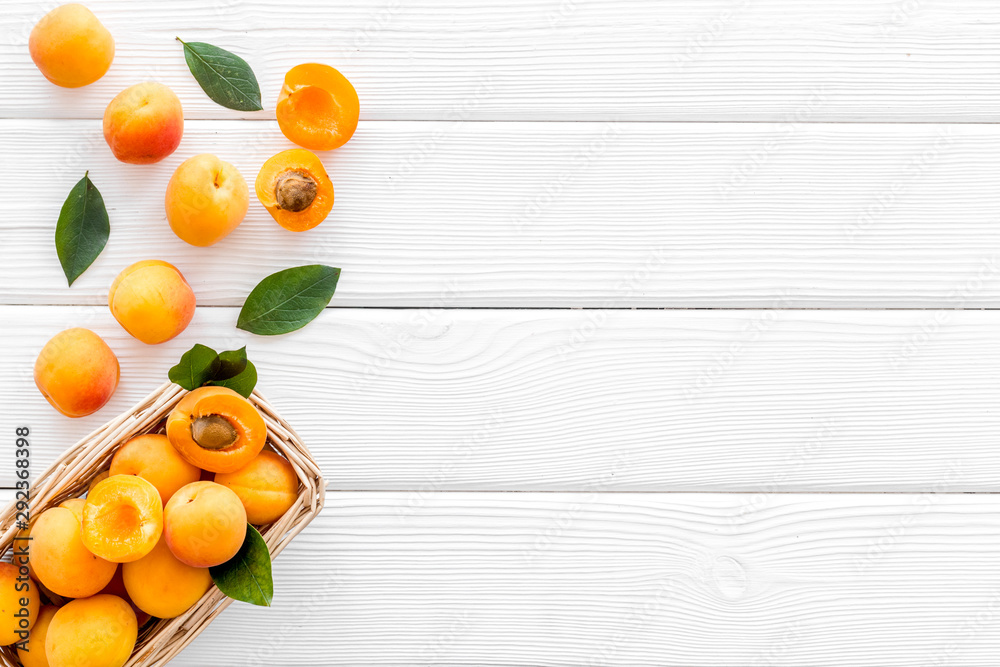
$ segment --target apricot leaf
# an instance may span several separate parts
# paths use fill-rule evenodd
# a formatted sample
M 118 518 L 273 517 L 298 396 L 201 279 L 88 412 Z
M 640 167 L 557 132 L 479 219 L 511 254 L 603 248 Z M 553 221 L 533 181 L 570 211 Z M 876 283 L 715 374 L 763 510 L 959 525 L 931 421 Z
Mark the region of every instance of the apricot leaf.
M 211 380 L 208 385 L 229 387 L 246 398 L 249 398 L 255 387 L 258 378 L 256 369 L 252 362 L 248 361 L 244 370 L 236 376 L 222 380 Z
M 244 541 L 237 555 L 225 563 L 209 568 L 212 579 L 220 591 L 231 598 L 259 606 L 270 606 L 273 596 L 273 585 L 270 556 L 266 543 L 258 531 L 249 523 Z
M 205 92 L 213 101 L 226 108 L 242 111 L 257 111 L 262 110 L 260 89 L 253 70 L 246 61 L 231 52 L 206 43 L 196 42 L 185 42 L 178 37 L 176 39 L 183 45 L 186 62 L 192 74 Z
M 183 354 L 179 363 L 171 368 L 168 373 L 168 378 L 173 382 L 190 391 L 201 386 L 213 378 L 218 371 L 220 364 L 219 355 L 212 349 L 200 344 L 195 344 L 191 349 Z
M 341 269 L 322 265 L 306 265 L 277 272 L 263 279 L 252 291 L 245 301 L 238 318 L 237 327 L 258 335 L 275 335 L 287 333 L 302 328 L 320 314 L 329 303 L 336 289 Z
M 247 365 L 248 361 L 246 353 L 246 346 L 238 350 L 226 351 L 219 353 L 219 366 L 211 380 L 226 380 L 237 376 L 244 371 Z
M 110 230 L 109 218 L 102 196 L 87 174 L 72 188 L 61 209 L 56 226 L 55 237 L 56 250 L 65 275 L 70 286 L 88 268 L 104 249 L 109 238 Z

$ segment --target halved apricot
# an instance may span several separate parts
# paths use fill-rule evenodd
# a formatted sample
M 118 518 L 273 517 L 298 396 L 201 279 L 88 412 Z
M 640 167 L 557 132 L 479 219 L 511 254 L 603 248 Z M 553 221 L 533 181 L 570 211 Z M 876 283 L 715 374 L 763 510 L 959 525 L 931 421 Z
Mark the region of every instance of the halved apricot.
M 290 149 L 277 154 L 266 161 L 258 174 L 255 184 L 256 196 L 274 219 L 285 229 L 298 232 L 314 228 L 328 216 L 334 204 L 334 189 L 321 161 L 313 152 L 303 149 Z
M 185 395 L 168 416 L 166 428 L 167 437 L 183 458 L 193 465 L 205 470 L 218 473 L 232 472 L 243 467 L 256 457 L 264 447 L 267 435 L 265 422 L 256 407 L 238 393 L 226 387 L 208 386 L 198 388 Z
M 83 511 L 82 530 L 82 540 L 88 550 L 107 561 L 118 563 L 131 562 L 143 557 L 154 548 L 162 533 L 163 527 L 163 506 L 159 492 L 153 484 L 141 477 L 130 475 L 112 475 L 96 485 L 88 495 Z
M 327 65 L 315 63 L 308 63 L 294 67 L 286 73 L 276 109 L 276 115 L 279 127 L 286 138 L 303 147 L 313 150 L 332 150 L 345 144 L 353 135 L 358 124 L 360 107 L 357 93 L 352 84 L 337 70 Z

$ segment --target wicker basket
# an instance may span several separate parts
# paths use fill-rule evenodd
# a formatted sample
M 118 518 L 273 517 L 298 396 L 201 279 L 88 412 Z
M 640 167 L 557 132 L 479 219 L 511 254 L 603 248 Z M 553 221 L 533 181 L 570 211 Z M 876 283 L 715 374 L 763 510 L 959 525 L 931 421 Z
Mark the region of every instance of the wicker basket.
M 33 519 L 65 499 L 83 495 L 92 479 L 110 465 L 110 460 L 119 446 L 133 436 L 155 430 L 188 391 L 168 381 L 131 409 L 89 435 L 68 450 L 42 474 L 35 478 L 31 492 L 30 515 Z M 322 510 L 325 497 L 325 484 L 319 467 L 296 433 L 258 393 L 254 392 L 249 399 L 259 410 L 267 426 L 268 444 L 287 458 L 300 478 L 300 489 L 297 501 L 278 521 L 261 530 L 273 559 Z M 233 600 L 225 596 L 213 585 L 196 605 L 179 617 L 151 622 L 141 629 L 135 650 L 125 667 L 147 667 L 166 664 L 201 633 Z M 4 510 L 0 518 L 0 556 L 8 554 L 17 531 L 15 520 L 15 499 Z M 12 646 L 0 649 L 0 663 L 8 667 L 22 667 Z

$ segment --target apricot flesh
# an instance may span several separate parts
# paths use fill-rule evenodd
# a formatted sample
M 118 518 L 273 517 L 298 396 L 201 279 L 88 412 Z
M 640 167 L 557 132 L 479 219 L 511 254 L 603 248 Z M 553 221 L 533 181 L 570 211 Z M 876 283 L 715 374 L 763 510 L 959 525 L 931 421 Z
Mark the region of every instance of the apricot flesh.
M 31 527 L 30 560 L 33 572 L 41 584 L 59 596 L 74 598 L 86 597 L 96 594 L 110 582 L 116 571 L 117 565 L 95 555 L 84 546 L 82 539 L 82 522 L 69 508 L 55 507 L 43 512 Z
M 50 667 L 122 667 L 128 660 L 135 646 L 138 630 L 136 617 L 130 605 L 121 598 L 111 594 L 99 594 L 88 598 L 72 600 L 58 610 L 53 617 L 46 633 L 45 648 Z
M 299 232 L 314 228 L 327 218 L 334 204 L 334 190 L 333 185 L 320 159 L 311 151 L 303 149 L 290 149 L 276 154 L 267 160 L 259 172 L 254 185 L 258 199 L 279 225 L 289 230 Z
M 298 496 L 299 481 L 293 467 L 285 458 L 274 452 L 264 450 L 246 466 L 232 473 L 220 473 L 215 476 L 216 482 L 232 490 L 240 499 L 246 511 L 248 521 L 255 525 L 264 525 L 276 521 L 293 506 Z
M 352 137 L 358 124 L 360 108 L 357 92 L 347 78 L 337 70 L 327 65 L 315 63 L 308 63 L 294 67 L 286 73 L 276 108 L 276 115 L 279 127 L 286 138 L 300 146 L 313 150 L 330 150 L 340 147 Z
M 0 644 L 7 645 L 26 638 L 29 631 L 36 621 L 40 604 L 40 599 L 37 586 L 29 579 L 26 567 L 22 569 L 11 563 L 2 562 L 0 566 Z
M 19 644 L 17 653 L 23 667 L 50 667 L 45 652 L 45 641 L 49 625 L 59 607 L 52 605 L 44 605 L 39 610 L 37 618 L 29 633 L 27 641 L 23 645 Z
M 247 516 L 240 498 L 231 490 L 214 482 L 199 481 L 183 487 L 171 498 L 164 509 L 164 535 L 170 550 L 179 561 L 194 568 L 206 568 L 224 563 L 236 555 L 244 542 L 247 526 Z
M 157 490 L 164 506 L 176 491 L 187 484 L 200 480 L 202 470 L 184 460 L 163 434 L 147 434 L 134 437 L 121 446 L 112 459 L 110 475 L 136 475 L 149 481 Z
M 179 145 L 183 134 L 183 111 L 179 100 L 174 92 L 165 85 L 154 82 L 143 82 L 132 86 L 119 93 L 107 106 L 103 119 L 103 130 L 104 136 L 115 157 L 122 162 L 133 164 L 147 164 L 159 162 L 174 152 Z
M 102 338 L 92 331 L 82 328 L 72 328 L 56 334 L 41 350 L 34 366 L 34 378 L 36 386 L 49 403 L 62 414 L 74 418 L 87 416 L 104 406 L 114 393 L 118 385 L 120 374 L 119 362 L 113 351 Z
M 166 215 L 171 228 L 178 237 L 191 245 L 203 247 L 215 244 L 238 227 L 246 215 L 249 204 L 249 190 L 245 179 L 233 165 L 211 154 L 202 154 L 190 158 L 178 166 L 168 183 L 165 195 Z
M 160 260 L 144 260 L 131 265 L 119 274 L 109 289 L 108 300 L 110 311 L 122 327 L 135 338 L 147 344 L 158 344 L 176 337 L 188 326 L 195 312 L 196 298 L 192 289 L 181 273 L 175 266 Z
M 166 433 L 171 444 L 185 460 L 201 469 L 216 472 L 232 472 L 241 468 L 252 460 L 263 448 L 266 442 L 266 424 L 256 407 L 240 394 L 226 387 L 206 386 L 191 391 L 178 402 L 167 418 Z
M 82 87 L 98 80 L 107 72 L 114 58 L 115 44 L 112 35 L 92 12 L 81 4 L 71 3 L 57 7 L 44 16 L 32 29 L 29 39 L 29 51 L 32 59 L 42 74 L 55 85 L 70 88 Z
M 193 567 L 181 562 L 172 552 L 163 536 L 152 551 L 141 559 L 122 565 L 123 581 L 131 599 L 141 610 L 157 618 L 174 618 L 191 608 L 208 590 L 213 582 L 208 568 Z
M 117 563 L 131 562 L 143 557 L 152 550 L 163 532 L 163 507 L 159 491 L 148 480 L 132 475 L 113 475 L 96 485 L 88 496 L 83 510 L 82 539 L 86 548 L 96 555 L 109 561 Z

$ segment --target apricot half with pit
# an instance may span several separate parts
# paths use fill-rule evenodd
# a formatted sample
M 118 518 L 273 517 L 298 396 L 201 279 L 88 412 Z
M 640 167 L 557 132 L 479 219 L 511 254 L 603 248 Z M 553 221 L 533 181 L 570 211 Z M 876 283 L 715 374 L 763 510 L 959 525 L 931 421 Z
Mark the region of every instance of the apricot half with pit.
M 279 225 L 289 230 L 299 232 L 314 228 L 328 216 L 334 204 L 334 187 L 319 158 L 307 149 L 290 149 L 277 154 L 266 161 L 257 176 L 255 188 L 258 199 Z
M 266 425 L 257 408 L 241 395 L 229 388 L 218 386 L 208 386 L 195 389 L 184 396 L 171 412 L 166 422 L 166 433 L 170 442 L 185 460 L 199 468 L 217 473 L 233 472 L 245 466 L 260 453 L 266 442 Z
M 351 139 L 357 127 L 360 109 L 358 95 L 350 81 L 336 69 L 327 65 L 315 63 L 308 63 L 293 67 L 286 74 L 276 107 L 276 117 L 282 133 L 291 141 L 302 147 L 313 150 L 331 150 L 341 146 Z

